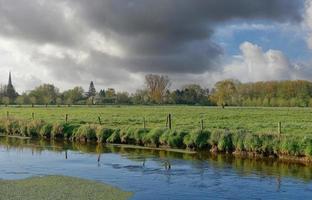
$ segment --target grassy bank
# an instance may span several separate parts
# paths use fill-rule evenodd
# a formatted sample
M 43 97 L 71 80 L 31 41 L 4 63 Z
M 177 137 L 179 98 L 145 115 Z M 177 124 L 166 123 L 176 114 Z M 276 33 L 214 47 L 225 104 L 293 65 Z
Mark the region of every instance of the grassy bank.
M 56 122 L 52 123 L 41 120 L 30 120 L 4 119 L 0 121 L 0 132 L 12 136 L 30 137 L 35 138 L 56 139 L 71 140 L 84 143 L 91 142 L 121 144 L 126 144 L 153 147 L 162 147 L 179 149 L 202 150 L 209 150 L 213 152 L 246 153 L 250 155 L 277 156 L 287 156 L 304 157 L 304 159 L 310 160 L 312 153 L 312 135 L 304 135 L 268 133 L 254 133 L 250 131 L 242 129 L 235 130 L 219 129 L 196 129 L 190 130 L 159 128 L 137 128 L 135 127 L 111 128 L 104 125 L 94 124 L 86 124 L 66 123 Z
M 102 199 L 109 200 L 122 200 L 130 198 L 131 193 L 122 191 L 113 187 L 97 182 L 84 180 L 76 178 L 65 177 L 59 176 L 49 176 L 45 177 L 36 177 L 23 180 L 16 180 L 12 181 L 6 180 L 0 180 L 0 199 L 15 200 L 23 199 L 24 200 L 41 200 L 56 199 L 79 200 L 91 199 L 98 200 Z

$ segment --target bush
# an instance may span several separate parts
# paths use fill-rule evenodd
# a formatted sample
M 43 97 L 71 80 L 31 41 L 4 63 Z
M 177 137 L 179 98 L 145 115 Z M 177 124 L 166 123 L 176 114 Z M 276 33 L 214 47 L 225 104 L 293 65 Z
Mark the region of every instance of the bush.
M 243 130 L 240 130 L 232 134 L 232 138 L 233 148 L 237 151 L 241 151 L 245 150 L 244 142 L 246 135 L 246 134 L 250 134 L 252 133 L 248 133 Z
M 166 130 L 167 129 L 160 128 L 157 128 L 153 129 L 148 133 L 144 136 L 143 140 L 145 145 L 153 145 L 157 147 L 159 147 L 160 143 L 160 141 L 159 140 L 162 135 Z
M 42 127 L 44 124 L 45 123 L 41 120 L 34 120 L 30 122 L 29 122 L 27 126 L 27 135 L 30 137 L 38 137 L 40 133 L 40 131 Z
M 0 120 L 0 133 L 6 133 L 6 125 L 4 120 Z
M 175 148 L 185 148 L 185 146 L 183 142 L 184 138 L 188 133 L 184 131 L 174 131 L 169 133 L 168 143 L 170 147 Z
M 66 123 L 64 124 L 63 125 L 63 137 L 67 138 L 67 139 L 71 138 L 75 131 L 76 133 L 77 129 L 82 125 L 78 124 Z
M 232 136 L 229 132 L 225 131 L 220 133 L 220 137 L 218 142 L 218 146 L 217 146 L 219 151 L 226 152 L 232 151 L 233 149 Z
M 168 129 L 166 130 L 165 130 L 163 134 L 159 137 L 159 144 L 165 146 L 169 146 L 169 136 L 171 132 L 171 131 L 172 130 Z
M 19 129 L 19 121 L 15 120 L 6 120 L 5 123 L 5 132 L 9 135 L 19 135 L 20 130 Z
M 74 132 L 73 137 L 74 140 L 85 141 L 95 141 L 97 139 L 96 134 L 95 128 L 90 125 L 83 125 L 81 126 Z
M 264 135 L 260 135 L 261 144 L 261 148 L 260 148 L 262 153 L 268 154 L 270 155 L 277 151 L 276 146 L 279 146 L 275 143 L 277 143 L 277 136 L 266 134 L 262 134 Z
M 25 137 L 29 136 L 28 135 L 28 122 L 26 121 L 21 121 L 20 119 L 19 124 L 19 135 Z
M 143 145 L 143 140 L 145 136 L 149 131 L 149 129 L 139 128 L 134 131 L 134 136 L 135 144 L 138 145 Z
M 97 126 L 96 131 L 96 135 L 98 142 L 102 143 L 105 142 L 106 142 L 107 139 L 112 135 L 113 131 L 112 129 L 106 128 L 103 126 Z
M 289 155 L 297 156 L 302 154 L 300 146 L 300 141 L 299 143 L 298 138 L 292 137 L 283 137 L 280 144 L 280 153 L 284 154 Z
M 261 148 L 262 144 L 259 136 L 254 134 L 250 134 L 252 133 L 248 134 L 247 134 L 244 141 L 244 146 L 247 151 L 252 152 L 261 152 Z
M 305 156 L 312 156 L 312 138 L 307 138 L 306 136 L 303 140 L 303 142 L 302 142 L 304 146 L 303 145 L 304 151 Z
M 51 136 L 52 128 L 53 128 L 52 124 L 47 124 L 43 125 L 40 131 L 40 136 L 44 138 L 50 138 Z
M 121 143 L 126 144 L 135 144 L 135 140 L 134 136 L 135 128 L 131 127 L 127 127 L 122 129 L 121 129 L 120 133 L 120 137 Z
M 211 133 L 209 131 L 205 130 L 202 130 L 204 131 L 197 129 L 199 130 L 194 130 L 190 132 L 190 134 L 185 135 L 184 140 L 183 138 L 183 142 L 188 148 L 195 149 L 202 149 L 209 146 L 208 141 L 210 137 Z
M 56 122 L 55 124 L 54 122 L 51 133 L 51 138 L 63 138 L 64 136 L 64 125 L 65 125 L 64 123 Z
M 119 144 L 121 142 L 120 137 L 120 129 L 116 129 L 106 141 L 106 142 L 110 143 L 114 143 Z

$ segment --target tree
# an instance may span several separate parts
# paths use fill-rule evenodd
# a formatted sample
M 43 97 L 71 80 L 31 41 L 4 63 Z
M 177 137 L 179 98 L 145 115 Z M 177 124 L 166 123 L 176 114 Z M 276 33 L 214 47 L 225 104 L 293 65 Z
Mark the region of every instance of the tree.
M 148 91 L 146 90 L 137 90 L 132 96 L 132 102 L 135 104 L 148 104 L 150 101 L 149 94 L 148 96 Z
M 70 89 L 68 90 L 63 92 L 64 100 L 66 103 L 67 104 L 74 104 L 78 102 L 79 100 L 83 99 L 83 97 L 84 91 L 82 87 L 76 87 L 72 89 Z
M 129 94 L 128 92 L 118 92 L 116 96 L 116 103 L 121 104 L 129 104 L 131 103 L 130 99 Z
M 96 91 L 93 81 L 91 81 L 87 95 L 88 98 L 96 96 Z
M 105 94 L 105 97 L 109 98 L 113 98 L 116 97 L 116 92 L 114 88 L 108 88 Z
M 148 92 L 151 99 L 154 103 L 158 103 L 159 104 L 163 103 L 164 97 L 166 93 L 166 92 L 169 88 L 170 84 L 170 79 L 166 76 L 160 75 L 150 74 L 145 76 L 145 81 Z
M 33 97 L 36 99 L 36 103 L 39 104 L 55 104 L 56 102 L 56 98 L 58 97 L 59 93 L 59 89 L 54 86 L 55 85 L 49 84 L 44 84 L 37 87 L 28 94 L 30 95 L 28 96 Z
M 56 99 L 56 103 L 57 105 L 61 105 L 63 102 L 63 101 L 61 97 L 57 97 Z
M 101 97 L 105 97 L 106 95 L 106 93 L 104 89 L 101 89 L 99 93 L 99 94 Z
M 25 104 L 24 98 L 26 97 L 23 96 L 18 96 L 15 101 L 15 102 L 17 105 L 21 105 Z
M 218 82 L 217 82 L 215 86 L 215 92 L 212 96 L 212 98 L 217 104 L 218 105 L 223 107 L 227 105 L 230 105 L 237 91 L 234 82 L 231 80 L 226 80 Z
M 10 99 L 7 97 L 2 97 L 2 103 L 6 105 L 8 105 L 10 103 Z

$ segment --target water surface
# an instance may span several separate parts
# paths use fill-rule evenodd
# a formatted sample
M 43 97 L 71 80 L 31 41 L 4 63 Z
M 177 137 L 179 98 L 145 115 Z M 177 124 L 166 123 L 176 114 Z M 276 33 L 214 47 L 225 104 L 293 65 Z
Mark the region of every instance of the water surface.
M 33 176 L 56 175 L 62 175 L 78 177 L 107 183 L 118 187 L 124 190 L 134 192 L 133 199 L 180 199 L 184 200 L 195 199 L 312 199 L 312 167 L 295 164 L 286 164 L 271 160 L 264 160 L 240 159 L 224 155 L 213 156 L 206 153 L 192 154 L 168 152 L 164 151 L 135 149 L 123 147 L 98 145 L 85 145 L 66 142 L 59 142 L 24 140 L 14 138 L 0 137 L 0 179 L 20 179 Z M 166 168 L 170 162 L 171 169 Z

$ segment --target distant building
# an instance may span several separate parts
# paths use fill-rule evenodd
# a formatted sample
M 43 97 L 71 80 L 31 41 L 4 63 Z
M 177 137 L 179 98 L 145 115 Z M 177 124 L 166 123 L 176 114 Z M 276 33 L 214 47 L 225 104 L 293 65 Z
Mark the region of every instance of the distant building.
M 8 84 L 6 90 L 6 95 L 10 100 L 12 102 L 15 100 L 18 95 L 18 93 L 16 92 L 12 82 L 11 72 L 9 73 L 9 77 Z

